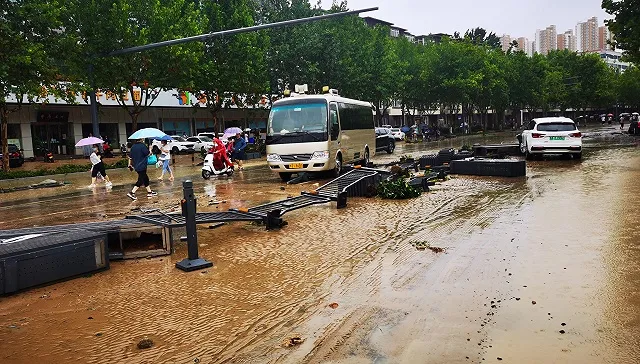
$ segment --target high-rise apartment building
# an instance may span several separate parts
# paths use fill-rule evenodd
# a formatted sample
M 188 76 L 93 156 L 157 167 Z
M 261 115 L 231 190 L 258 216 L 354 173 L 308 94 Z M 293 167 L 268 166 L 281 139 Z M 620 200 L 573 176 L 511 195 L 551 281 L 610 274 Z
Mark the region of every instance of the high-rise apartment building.
M 585 22 L 581 22 L 577 24 L 576 29 L 576 35 L 577 51 L 582 52 L 595 52 L 599 50 L 598 39 L 598 21 L 597 17 L 592 17 Z
M 525 53 L 530 56 L 532 56 L 534 51 L 533 44 L 535 44 L 527 39 L 529 38 L 523 37 L 519 37 L 517 40 L 518 45 L 517 50 L 521 51 Z
M 577 51 L 576 40 L 576 39 L 572 30 L 569 30 L 565 32 L 565 33 L 557 35 L 557 49 L 560 50 L 564 50 Z
M 598 29 L 598 49 L 600 52 L 612 50 L 612 46 L 608 43 L 612 40 L 612 34 L 608 28 L 607 26 L 600 26 Z
M 566 49 L 564 34 L 558 34 L 557 37 L 557 48 L 558 50 L 562 50 Z
M 501 47 L 503 52 L 507 52 L 509 50 L 512 39 L 510 35 L 504 34 L 500 37 Z
M 537 30 L 536 35 L 535 46 L 536 44 L 535 52 L 546 55 L 551 51 L 557 49 L 557 33 L 555 25 L 551 25 L 543 30 Z

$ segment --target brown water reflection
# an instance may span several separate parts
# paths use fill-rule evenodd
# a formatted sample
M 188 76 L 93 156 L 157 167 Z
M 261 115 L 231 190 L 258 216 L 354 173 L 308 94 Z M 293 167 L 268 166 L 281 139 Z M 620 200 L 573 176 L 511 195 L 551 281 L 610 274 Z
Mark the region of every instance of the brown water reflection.
M 172 257 L 115 263 L 106 272 L 0 299 L 0 361 L 4 362 L 193 363 L 196 358 L 201 363 L 329 362 L 448 363 L 491 362 L 500 357 L 506 361 L 524 363 L 603 363 L 638 362 L 639 304 L 637 292 L 640 237 L 635 227 L 640 206 L 634 183 L 640 176 L 640 155 L 637 148 L 591 149 L 581 164 L 567 159 L 530 162 L 527 179 L 454 178 L 411 202 L 350 199 L 348 209 L 336 210 L 334 206 L 317 206 L 287 214 L 288 227 L 272 233 L 252 224 L 238 223 L 213 230 L 199 229 L 200 254 L 217 264 L 204 272 L 182 273 L 173 265 L 187 254 L 183 244 Z M 276 178 L 263 168 L 242 173 L 232 181 L 197 181 L 201 211 L 244 206 L 275 200 L 313 188 L 313 182 L 280 190 Z M 93 208 L 82 210 L 94 196 L 71 197 L 66 212 L 76 218 L 98 210 L 117 213 L 122 199 L 100 194 Z M 306 339 L 299 347 L 282 348 L 281 340 L 296 332 Z M 7 225 L 18 225 L 38 210 L 34 207 L 8 218 Z M 179 197 L 179 190 L 159 188 L 168 209 Z M 444 254 L 415 249 L 411 242 L 424 242 L 447 249 Z M 154 348 L 140 352 L 134 345 L 145 336 L 155 341 Z M 207 200 L 228 199 L 228 204 L 208 206 Z M 62 216 L 66 209 L 55 207 Z

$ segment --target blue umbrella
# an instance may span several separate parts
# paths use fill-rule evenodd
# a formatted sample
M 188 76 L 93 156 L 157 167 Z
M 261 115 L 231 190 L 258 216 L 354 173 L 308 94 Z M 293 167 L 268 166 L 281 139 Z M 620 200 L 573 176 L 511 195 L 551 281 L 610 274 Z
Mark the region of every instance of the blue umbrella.
M 158 137 L 154 138 L 155 140 L 164 141 L 173 141 L 173 138 L 169 137 L 171 136 L 165 135 L 161 137 Z
M 128 139 L 133 139 L 135 140 L 140 139 L 144 139 L 149 138 L 153 139 L 162 137 L 166 135 L 164 132 L 158 129 L 154 128 L 144 128 L 137 131 L 131 135 Z
M 401 131 L 406 133 L 407 132 L 411 130 L 411 128 L 407 126 L 403 126 L 401 129 Z

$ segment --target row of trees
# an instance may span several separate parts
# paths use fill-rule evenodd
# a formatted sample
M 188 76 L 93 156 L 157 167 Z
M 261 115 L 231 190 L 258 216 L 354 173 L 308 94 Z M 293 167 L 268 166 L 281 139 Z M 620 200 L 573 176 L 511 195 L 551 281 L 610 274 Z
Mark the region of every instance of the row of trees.
M 48 94 L 74 103 L 77 92 L 86 91 L 92 85 L 114 96 L 130 115 L 135 131 L 139 115 L 152 105 L 161 90 L 176 89 L 199 94 L 215 121 L 221 109 L 232 106 L 251 107 L 264 95 L 278 95 L 293 85 L 305 83 L 316 92 L 326 85 L 339 89 L 344 96 L 371 101 L 380 120 L 395 99 L 407 110 L 445 109 L 453 113 L 480 114 L 485 122 L 489 109 L 503 115 L 509 110 L 571 108 L 606 107 L 618 102 L 636 106 L 640 88 L 640 74 L 636 68 L 618 76 L 596 56 L 562 52 L 529 57 L 520 52 L 502 52 L 496 35 L 478 27 L 436 44 L 416 45 L 403 38 L 392 38 L 387 27 L 367 27 L 359 17 L 349 17 L 189 43 L 144 52 L 110 57 L 111 52 L 125 48 L 200 34 L 322 14 L 323 10 L 303 0 L 0 0 L 0 59 L 0 115 L 2 127 L 3 152 L 6 156 L 7 122 L 9 114 L 28 102 L 42 102 L 44 84 Z M 335 2 L 330 11 L 346 11 L 347 1 Z M 9 98 L 17 94 L 17 101 Z

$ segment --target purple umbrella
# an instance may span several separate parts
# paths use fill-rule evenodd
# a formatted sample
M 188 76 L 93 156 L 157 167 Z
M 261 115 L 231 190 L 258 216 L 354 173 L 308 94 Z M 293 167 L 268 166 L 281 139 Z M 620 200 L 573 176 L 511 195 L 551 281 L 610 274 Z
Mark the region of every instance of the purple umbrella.
M 91 145 L 99 144 L 103 144 L 105 142 L 101 139 L 96 137 L 88 137 L 82 139 L 77 142 L 75 146 L 77 147 L 81 147 Z

